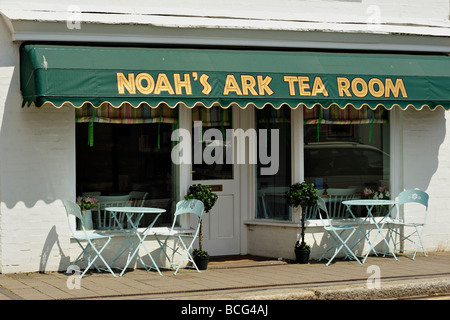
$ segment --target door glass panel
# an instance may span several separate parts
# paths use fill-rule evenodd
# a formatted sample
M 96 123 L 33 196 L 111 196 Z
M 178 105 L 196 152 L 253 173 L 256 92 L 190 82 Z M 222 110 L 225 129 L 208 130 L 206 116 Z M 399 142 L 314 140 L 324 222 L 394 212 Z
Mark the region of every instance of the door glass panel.
M 219 107 L 206 108 L 201 106 L 193 108 L 192 117 L 193 121 L 192 134 L 193 155 L 192 176 L 192 180 L 216 180 L 233 179 L 233 168 L 231 156 L 232 152 L 232 139 L 227 140 L 227 129 L 232 129 L 232 110 Z

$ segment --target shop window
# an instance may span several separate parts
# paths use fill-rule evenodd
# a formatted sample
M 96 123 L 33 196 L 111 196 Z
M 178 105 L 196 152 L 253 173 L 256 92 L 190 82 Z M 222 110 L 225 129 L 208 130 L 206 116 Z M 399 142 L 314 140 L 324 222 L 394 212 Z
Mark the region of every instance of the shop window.
M 268 166 L 260 161 L 262 157 L 258 156 L 257 172 L 256 177 L 256 197 L 257 201 L 256 212 L 256 219 L 291 220 L 291 209 L 284 197 L 285 192 L 289 189 L 292 180 L 291 175 L 291 110 L 288 106 L 284 106 L 279 109 L 275 109 L 270 107 L 255 110 L 258 139 L 258 155 L 260 155 L 261 145 L 265 147 L 273 161 L 277 161 L 277 170 L 268 174 L 263 174 L 262 169 Z M 270 152 L 274 143 L 278 144 L 278 156 L 271 155 Z M 261 135 L 261 129 L 266 131 L 266 135 Z M 277 134 L 272 134 L 271 130 L 276 130 Z
M 349 107 L 343 110 L 337 107 L 326 109 L 316 107 L 312 109 L 304 109 L 304 170 L 305 180 L 310 183 L 314 183 L 317 189 L 323 189 L 326 197 L 328 188 L 342 188 L 355 189 L 354 198 L 364 197 L 364 189 L 378 190 L 379 186 L 389 188 L 390 166 L 390 145 L 389 112 L 380 106 L 374 110 L 364 107 L 359 110 Z
M 177 200 L 175 196 L 177 190 L 178 176 L 176 172 L 176 167 L 171 160 L 171 152 L 172 146 L 171 135 L 177 124 L 178 110 L 160 107 L 164 110 L 153 109 L 146 107 L 134 108 L 130 106 L 124 106 L 117 108 L 107 106 L 96 110 L 87 107 L 77 110 L 76 139 L 76 179 L 77 195 L 94 192 L 104 195 L 123 195 L 135 191 L 147 192 L 147 196 L 144 202 L 143 206 L 164 208 L 168 211 L 159 218 L 156 226 L 167 226 L 171 225 L 174 207 Z M 145 227 L 152 222 L 154 217 L 150 215 L 145 215 L 139 227 Z M 94 228 L 96 225 L 96 214 L 93 214 Z

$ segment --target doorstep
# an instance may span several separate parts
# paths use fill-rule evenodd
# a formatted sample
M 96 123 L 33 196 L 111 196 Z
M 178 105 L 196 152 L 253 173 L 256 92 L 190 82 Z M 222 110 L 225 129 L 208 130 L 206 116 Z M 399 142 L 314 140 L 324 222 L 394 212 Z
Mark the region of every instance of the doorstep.
M 276 265 L 287 264 L 288 262 L 284 260 L 280 260 L 273 258 L 265 257 L 250 255 L 231 255 L 227 256 L 211 256 L 208 265 L 208 269 L 238 268 L 246 267 L 250 267 L 272 265 Z

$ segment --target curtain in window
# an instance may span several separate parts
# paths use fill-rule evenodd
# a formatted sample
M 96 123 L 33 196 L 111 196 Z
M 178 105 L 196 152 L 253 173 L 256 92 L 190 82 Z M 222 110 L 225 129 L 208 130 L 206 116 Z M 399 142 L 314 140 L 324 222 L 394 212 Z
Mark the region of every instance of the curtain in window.
M 163 123 L 176 123 L 176 110 L 162 105 L 157 108 L 151 108 L 147 106 L 141 106 L 137 108 L 133 107 L 129 104 L 123 104 L 120 108 L 116 108 L 109 104 L 103 104 L 101 107 L 97 108 L 90 106 L 85 106 L 76 109 L 76 122 L 93 122 L 100 123 L 123 124 Z
M 210 108 L 206 108 L 201 106 L 197 107 L 193 107 L 192 116 L 193 121 L 202 121 L 202 127 L 222 127 L 231 126 L 232 121 L 231 117 L 232 117 L 231 109 L 226 109 L 219 107 L 214 106 Z
M 158 108 L 151 108 L 147 106 L 141 106 L 136 108 L 127 103 L 123 104 L 119 108 L 113 107 L 110 103 L 105 103 L 97 109 L 90 105 L 84 105 L 80 108 L 76 108 L 76 122 L 80 123 L 85 122 L 89 123 L 88 132 L 88 144 L 93 147 L 94 131 L 94 123 L 125 124 L 149 124 L 153 123 L 158 124 L 158 148 L 160 148 L 160 123 L 173 124 L 177 124 L 177 110 L 161 104 Z
M 373 110 L 366 106 L 358 110 L 352 107 L 347 107 L 343 110 L 337 106 L 332 106 L 326 110 L 320 107 L 316 107 L 311 109 L 305 108 L 303 109 L 304 115 L 304 124 L 342 124 L 344 125 L 353 124 L 387 123 L 387 111 L 384 107 L 379 107 Z

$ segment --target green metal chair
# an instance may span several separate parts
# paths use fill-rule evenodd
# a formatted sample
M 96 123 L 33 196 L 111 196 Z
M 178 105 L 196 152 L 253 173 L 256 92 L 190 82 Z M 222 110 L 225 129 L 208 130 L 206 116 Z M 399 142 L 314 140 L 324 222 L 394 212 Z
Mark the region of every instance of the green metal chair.
M 170 264 L 171 269 L 175 269 L 174 275 L 176 275 L 179 269 L 183 264 L 185 260 L 188 260 L 198 272 L 200 272 L 190 252 L 194 243 L 198 236 L 201 225 L 201 222 L 204 209 L 203 203 L 199 200 L 182 200 L 177 203 L 172 226 L 168 232 L 158 232 L 154 234 L 155 238 L 158 242 L 160 246 L 160 249 L 155 259 L 157 261 L 161 253 L 164 253 Z M 178 221 L 188 214 L 193 214 L 198 217 L 198 223 L 194 233 L 190 234 L 177 232 L 175 229 Z M 174 265 L 174 257 L 181 256 L 181 260 L 178 265 Z M 171 238 L 175 240 L 172 248 L 167 241 Z M 180 252 L 179 249 L 184 250 L 184 252 Z M 180 245 L 176 246 L 178 242 Z
M 317 261 L 321 261 L 330 250 L 334 248 L 335 252 L 329 260 L 326 266 L 328 266 L 342 249 L 347 252 L 346 258 L 347 257 L 355 259 L 358 263 L 362 264 L 362 263 L 347 244 L 347 243 L 358 229 L 357 225 L 348 224 L 344 225 L 333 225 L 332 220 L 330 216 L 326 205 L 324 199 L 319 197 L 317 204 L 319 208 L 319 216 L 324 228 L 333 240 L 333 242 L 322 255 Z M 344 239 L 343 234 L 347 232 L 349 233 Z M 322 217 L 323 214 L 326 217 Z
M 78 257 L 75 260 L 73 264 L 74 266 L 84 254 L 88 259 L 88 265 L 80 276 L 80 280 L 93 265 L 97 271 L 101 272 L 102 268 L 99 268 L 95 262 L 99 258 L 104 263 L 106 270 L 110 272 L 114 277 L 117 277 L 110 267 L 101 254 L 107 246 L 111 240 L 111 237 L 98 232 L 92 233 L 87 233 L 83 222 L 81 210 L 79 206 L 76 203 L 69 200 L 64 200 L 63 203 L 65 207 L 68 220 L 69 228 L 73 237 L 79 245 L 81 247 L 82 251 Z M 70 216 L 74 216 L 80 220 L 81 230 L 82 228 L 82 232 L 80 235 L 80 231 L 75 232 L 73 228 L 70 220 Z M 101 240 L 106 241 L 98 250 L 93 242 L 97 240 Z M 85 245 L 82 244 L 87 242 L 87 244 Z
M 412 259 L 414 260 L 419 248 L 421 248 L 425 256 L 427 256 L 425 249 L 423 245 L 422 238 L 427 216 L 429 195 L 424 191 L 416 189 L 412 189 L 401 192 L 398 196 L 397 216 L 388 222 L 388 227 L 391 238 L 393 234 L 399 236 L 399 241 L 394 241 L 394 250 L 398 253 L 397 246 L 400 242 L 408 241 L 414 244 L 415 248 Z M 425 207 L 423 215 L 415 218 L 415 221 L 404 221 L 398 218 L 400 206 L 404 205 L 415 203 Z M 407 251 L 402 250 L 404 254 Z

